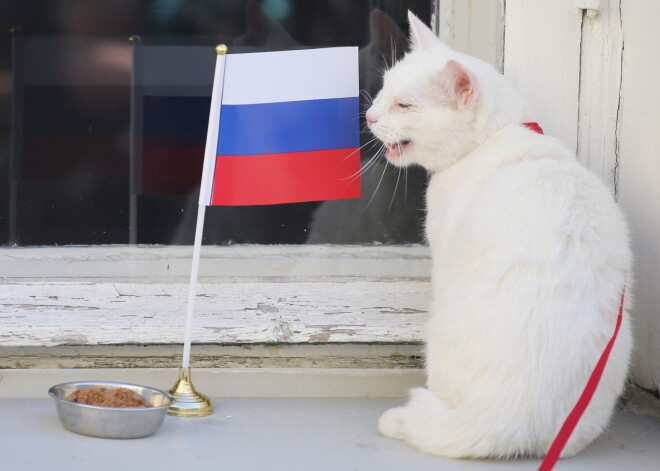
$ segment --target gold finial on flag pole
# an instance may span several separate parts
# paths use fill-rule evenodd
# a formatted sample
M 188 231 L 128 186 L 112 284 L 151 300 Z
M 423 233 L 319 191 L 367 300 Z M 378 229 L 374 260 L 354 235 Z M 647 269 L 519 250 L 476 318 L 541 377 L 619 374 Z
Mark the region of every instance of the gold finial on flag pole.
M 225 55 L 228 51 L 228 49 L 227 45 L 224 44 L 220 44 L 215 47 L 216 54 L 219 55 Z

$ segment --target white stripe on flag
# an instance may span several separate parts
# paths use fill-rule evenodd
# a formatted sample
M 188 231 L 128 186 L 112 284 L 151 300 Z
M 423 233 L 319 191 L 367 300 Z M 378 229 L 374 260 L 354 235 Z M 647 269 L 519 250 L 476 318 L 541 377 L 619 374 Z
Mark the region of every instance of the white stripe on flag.
M 208 128 L 203 167 L 202 177 L 200 186 L 199 205 L 210 205 L 211 201 L 213 182 L 214 177 L 221 110 L 221 105 L 223 97 L 223 82 L 227 55 L 218 55 L 215 69 Z
M 355 97 L 359 96 L 359 79 L 357 47 L 328 48 L 228 55 L 224 95 L 221 104 L 234 105 Z

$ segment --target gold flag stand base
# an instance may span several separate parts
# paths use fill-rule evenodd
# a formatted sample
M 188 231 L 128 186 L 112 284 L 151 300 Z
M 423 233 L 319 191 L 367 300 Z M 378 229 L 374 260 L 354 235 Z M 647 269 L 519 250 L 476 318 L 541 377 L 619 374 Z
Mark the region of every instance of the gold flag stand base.
M 197 392 L 191 381 L 191 368 L 180 367 L 178 379 L 173 387 L 168 391 L 175 397 L 175 402 L 168 410 L 168 414 L 183 417 L 197 417 L 211 415 L 214 411 L 213 405 L 211 399 L 201 393 Z

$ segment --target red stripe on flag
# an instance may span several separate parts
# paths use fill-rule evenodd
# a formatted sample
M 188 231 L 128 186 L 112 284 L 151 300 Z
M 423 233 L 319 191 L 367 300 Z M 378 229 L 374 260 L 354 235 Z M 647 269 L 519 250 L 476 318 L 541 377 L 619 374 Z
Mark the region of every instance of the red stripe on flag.
M 217 155 L 211 204 L 229 206 L 260 205 L 329 200 L 333 199 L 356 198 L 360 196 L 360 156 L 358 148 L 338 149 L 290 153 L 255 155 Z

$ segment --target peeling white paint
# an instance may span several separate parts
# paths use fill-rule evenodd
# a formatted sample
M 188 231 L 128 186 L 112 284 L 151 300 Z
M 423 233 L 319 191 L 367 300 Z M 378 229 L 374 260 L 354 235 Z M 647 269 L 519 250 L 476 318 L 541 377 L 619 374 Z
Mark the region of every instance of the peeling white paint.
M 420 342 L 431 288 L 428 282 L 410 281 L 406 282 L 297 283 L 250 283 L 202 284 L 196 304 L 193 339 L 194 343 L 227 344 L 260 343 L 352 342 Z M 129 343 L 144 344 L 166 344 L 183 342 L 187 284 L 90 283 L 58 282 L 40 283 L 0 284 L 0 332 L 10 337 L 2 339 L 2 346 L 112 345 Z
M 427 247 L 234 246 L 230 247 L 203 247 L 201 268 L 204 273 L 198 284 L 193 339 L 195 344 L 316 343 L 419 343 L 429 300 L 430 257 Z M 13 248 L 0 251 L 0 274 L 5 280 L 0 286 L 0 347 L 137 344 L 142 345 L 180 344 L 183 340 L 191 252 L 189 247 L 113 247 L 92 247 Z

